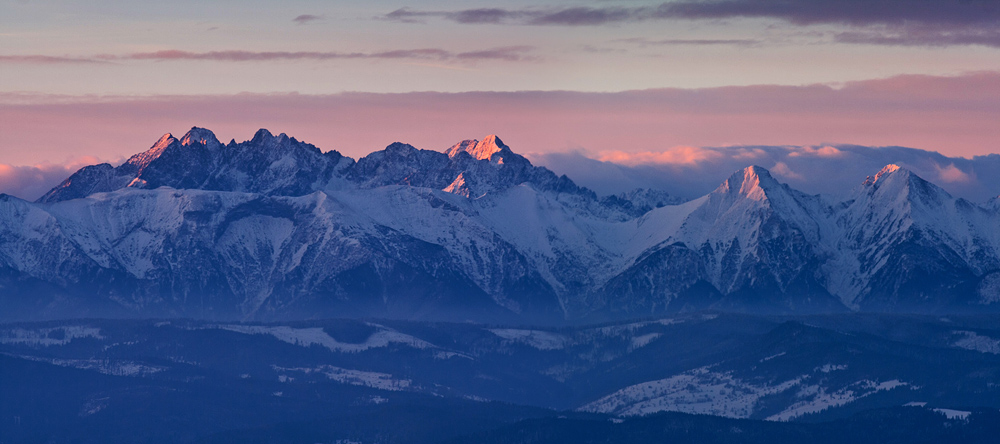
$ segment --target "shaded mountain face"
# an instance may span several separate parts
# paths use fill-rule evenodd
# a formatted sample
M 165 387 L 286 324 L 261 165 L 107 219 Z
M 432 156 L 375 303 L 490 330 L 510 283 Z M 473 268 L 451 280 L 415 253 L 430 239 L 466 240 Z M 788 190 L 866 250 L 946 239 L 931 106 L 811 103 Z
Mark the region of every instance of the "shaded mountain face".
M 948 305 L 989 302 L 976 295 L 975 288 L 983 278 L 1000 268 L 998 244 L 999 222 L 996 209 L 977 205 L 963 199 L 955 199 L 942 189 L 895 165 L 889 165 L 854 191 L 854 197 L 837 217 L 837 224 L 845 230 L 838 247 L 856 251 L 856 263 L 840 270 L 841 293 L 855 296 L 855 304 L 882 310 L 900 306 L 913 307 L 939 307 Z
M 1000 300 L 1000 219 L 996 205 L 978 205 L 954 197 L 902 168 L 891 165 L 858 187 L 850 201 L 835 203 L 791 189 L 755 165 L 735 173 L 708 196 L 681 203 L 662 191 L 642 190 L 604 198 L 517 155 L 497 137 L 462 141 L 442 153 L 397 143 L 357 160 L 261 129 L 250 141 L 221 144 L 211 131 L 195 127 L 180 139 L 165 134 L 151 148 L 116 167 L 106 164 L 85 167 L 33 204 L 8 196 L 0 197 L 0 286 L 7 319 L 92 316 L 150 316 L 264 320 L 334 317 L 368 317 L 556 323 L 584 319 L 624 318 L 698 309 L 805 313 L 856 310 L 941 312 L 990 309 Z
M 108 192 L 126 188 L 154 189 L 161 187 L 259 193 L 271 195 L 298 196 L 307 194 L 318 189 L 336 188 L 344 173 L 354 162 L 335 151 L 323 153 L 317 148 L 284 135 L 274 136 L 265 129 L 259 130 L 250 141 L 239 143 L 233 141 L 226 145 L 221 144 L 210 130 L 193 128 L 179 140 L 168 133 L 163 136 L 147 151 L 133 156 L 117 168 L 104 164 L 85 167 L 39 199 L 39 202 L 50 203 L 85 197 L 98 192 Z

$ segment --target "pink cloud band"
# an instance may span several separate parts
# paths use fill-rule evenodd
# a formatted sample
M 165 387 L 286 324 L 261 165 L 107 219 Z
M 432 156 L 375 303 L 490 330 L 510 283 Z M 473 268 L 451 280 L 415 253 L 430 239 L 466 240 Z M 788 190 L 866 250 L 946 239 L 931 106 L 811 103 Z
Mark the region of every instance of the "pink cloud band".
M 524 153 L 547 153 L 580 150 L 625 164 L 672 163 L 694 166 L 711 160 L 712 151 L 696 147 L 771 145 L 805 147 L 789 154 L 790 158 L 837 157 L 840 144 L 914 147 L 962 157 L 995 153 L 1000 134 L 995 121 L 1000 112 L 1000 73 L 986 72 L 953 77 L 909 76 L 849 83 L 842 86 L 754 86 L 699 89 L 663 89 L 612 93 L 550 92 L 503 92 L 303 95 L 299 94 L 243 94 L 219 96 L 85 97 L 0 93 L 0 163 L 15 165 L 56 163 L 86 155 L 109 159 L 120 158 L 148 148 L 164 131 L 183 132 L 193 126 L 209 127 L 223 140 L 248 138 L 261 126 L 294 136 L 327 150 L 336 149 L 355 159 L 398 140 L 424 149 L 443 149 L 462 139 L 497 133 L 515 150 Z M 747 165 L 760 155 L 753 147 L 735 151 Z M 948 178 L 962 179 L 953 173 Z

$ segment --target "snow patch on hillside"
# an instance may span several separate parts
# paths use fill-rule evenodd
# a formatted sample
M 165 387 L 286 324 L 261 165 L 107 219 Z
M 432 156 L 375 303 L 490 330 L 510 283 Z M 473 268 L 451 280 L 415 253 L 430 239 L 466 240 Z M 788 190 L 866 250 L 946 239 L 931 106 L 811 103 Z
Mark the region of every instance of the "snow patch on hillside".
M 279 372 L 279 381 L 284 382 L 289 382 L 295 379 L 287 376 L 288 372 L 300 372 L 308 375 L 314 373 L 325 375 L 329 379 L 345 384 L 368 387 L 388 391 L 402 391 L 412 389 L 413 381 L 406 379 L 396 379 L 391 374 L 348 369 L 327 365 L 322 365 L 315 368 L 286 368 L 274 366 L 274 370 Z
M 933 411 L 944 415 L 947 419 L 952 420 L 967 420 L 972 413 L 968 411 L 964 411 L 949 409 L 939 408 L 935 408 Z
M 867 380 L 863 380 L 831 392 L 829 388 L 818 385 L 803 385 L 795 396 L 801 401 L 793 403 L 780 413 L 767 417 L 766 420 L 777 421 L 788 421 L 804 415 L 821 412 L 830 408 L 839 407 L 879 392 L 910 385 L 898 380 L 893 380 L 882 382 Z
M 598 400 L 583 406 L 579 410 L 590 412 L 632 416 L 644 415 L 662 411 L 672 411 L 695 414 L 704 414 L 736 418 L 747 418 L 753 413 L 759 400 L 766 396 L 783 392 L 799 384 L 801 377 L 773 385 L 751 383 L 736 378 L 730 373 L 711 372 L 708 367 L 703 367 L 664 379 L 642 383 L 627 387 Z
M 646 346 L 663 335 L 660 333 L 650 333 L 632 338 L 631 343 L 629 347 L 629 352 Z
M 31 356 L 25 356 L 21 355 L 20 358 L 38 362 L 44 362 L 58 366 L 94 371 L 104 374 L 118 376 L 142 377 L 167 370 L 167 367 L 147 365 L 131 361 L 114 361 L 103 359 L 72 359 L 50 358 Z
M 955 331 L 951 333 L 962 336 L 952 344 L 954 346 L 960 348 L 979 352 L 983 353 L 1000 354 L 1000 340 L 995 339 L 987 336 L 979 335 L 971 331 Z
M 389 329 L 380 329 L 374 333 L 361 343 L 346 343 L 337 341 L 319 327 L 305 328 L 296 328 L 284 326 L 262 326 L 230 324 L 213 326 L 213 328 L 251 335 L 270 335 L 281 341 L 307 348 L 317 344 L 334 352 L 354 353 L 376 348 L 386 347 L 392 344 L 397 344 L 419 349 L 434 348 L 434 345 L 420 339 Z
M 64 326 L 60 327 L 36 329 L 32 330 L 21 328 L 13 328 L 4 330 L 0 330 L 0 343 L 7 344 L 19 344 L 37 346 L 42 346 L 65 345 L 76 339 L 86 338 L 105 339 L 100 334 L 100 329 L 95 327 L 83 326 Z

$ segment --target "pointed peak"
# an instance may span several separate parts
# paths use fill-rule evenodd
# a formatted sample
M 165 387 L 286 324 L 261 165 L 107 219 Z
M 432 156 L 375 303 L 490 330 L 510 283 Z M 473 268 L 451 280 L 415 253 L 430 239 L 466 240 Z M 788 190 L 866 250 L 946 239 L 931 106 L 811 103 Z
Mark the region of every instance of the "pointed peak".
M 752 165 L 745 168 L 741 171 L 744 177 L 762 177 L 771 178 L 770 172 L 765 168 L 756 165 Z
M 764 198 L 764 193 L 781 186 L 771 175 L 767 169 L 756 165 L 752 165 L 733 173 L 730 177 L 717 188 L 716 192 L 723 193 L 733 193 L 760 198 Z
M 154 144 L 152 148 L 160 147 L 164 147 L 176 140 L 172 134 L 168 132 L 161 136 Z
M 496 134 L 491 134 L 484 138 L 481 143 L 489 146 L 493 146 L 501 148 L 505 148 L 509 149 Z
M 888 164 L 880 170 L 879 175 L 891 173 L 899 170 L 902 168 L 898 165 L 894 164 Z
M 445 151 L 447 155 L 451 158 L 453 158 L 463 152 L 467 152 L 475 147 L 479 142 L 478 140 L 474 139 L 468 139 L 460 142 L 451 147 Z
M 749 183 L 754 185 L 763 184 L 778 183 L 771 175 L 768 169 L 755 165 L 751 165 L 741 170 L 734 172 L 726 182 L 731 185 L 743 186 L 743 184 Z
M 493 156 L 498 153 L 511 152 L 509 147 L 503 143 L 501 139 L 495 135 L 489 135 L 481 141 L 471 139 L 460 142 L 447 150 L 447 154 L 453 158 L 462 152 L 466 152 L 474 158 L 480 160 L 492 160 Z
M 170 133 L 166 133 L 157 140 L 147 152 L 150 153 L 157 153 L 162 152 L 166 148 L 172 144 L 179 141 Z
M 130 165 L 138 171 L 140 171 L 145 168 L 148 164 L 157 158 L 169 147 L 179 142 L 171 133 L 166 133 L 155 142 L 151 148 L 144 152 L 136 154 L 129 158 L 125 164 Z
M 868 176 L 863 183 L 864 186 L 871 186 L 900 171 L 904 173 L 909 173 L 909 171 L 895 164 L 889 164 L 884 167 L 874 176 Z
M 254 136 L 251 140 L 251 142 L 257 144 L 262 143 L 267 140 L 274 138 L 271 132 L 266 129 L 262 128 L 256 132 Z
M 196 143 L 204 145 L 209 148 L 215 148 L 221 145 L 213 132 L 207 129 L 196 127 L 192 127 L 182 138 L 180 141 L 182 146 L 188 146 Z
M 418 150 L 414 147 L 412 145 L 400 142 L 394 142 L 386 147 L 384 151 L 388 153 L 406 155 L 409 153 L 417 151 Z

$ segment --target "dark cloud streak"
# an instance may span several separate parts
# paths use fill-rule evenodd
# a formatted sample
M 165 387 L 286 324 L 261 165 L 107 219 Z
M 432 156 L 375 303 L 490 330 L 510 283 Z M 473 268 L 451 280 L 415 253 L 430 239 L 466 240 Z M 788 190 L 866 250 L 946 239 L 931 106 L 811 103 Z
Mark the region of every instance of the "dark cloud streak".
M 456 52 L 438 48 L 428 48 L 393 50 L 373 52 L 271 51 L 257 51 L 235 50 L 197 52 L 178 50 L 166 50 L 118 55 L 99 55 L 91 57 L 56 57 L 40 55 L 22 55 L 16 56 L 0 55 L 0 63 L 41 64 L 76 63 L 108 63 L 127 60 L 178 61 L 254 62 L 279 61 L 318 61 L 364 59 L 400 59 L 472 62 L 476 61 L 495 60 L 515 62 L 522 61 L 535 61 L 539 58 L 530 54 L 535 48 L 521 45 L 490 48 L 476 51 Z
M 886 45 L 895 46 L 923 46 L 934 47 L 975 45 L 1000 48 L 1000 29 L 992 28 L 941 29 L 937 27 L 904 27 L 899 29 L 863 30 L 837 33 L 834 38 L 840 43 Z
M 652 46 L 666 46 L 681 45 L 704 46 L 724 46 L 728 45 L 735 46 L 757 46 L 764 42 L 756 39 L 662 39 L 654 40 L 643 38 L 627 38 L 614 40 L 614 42 L 633 44 L 641 47 Z
M 291 20 L 297 24 L 302 25 L 310 23 L 322 19 L 323 17 L 318 15 L 308 14 L 302 14 Z
M 595 26 L 654 20 L 719 20 L 739 18 L 758 18 L 782 20 L 797 25 L 835 24 L 853 27 L 857 30 L 835 35 L 834 42 L 882 45 L 926 46 L 979 45 L 997 47 L 1000 40 L 1000 0 L 911 0 L 904 2 L 897 0 L 681 0 L 656 5 L 629 7 L 610 6 L 602 7 L 524 8 L 520 9 L 486 8 L 446 11 L 427 11 L 403 8 L 378 17 L 385 20 L 418 24 L 429 18 L 438 18 L 462 24 L 500 24 L 546 26 Z M 712 39 L 664 41 L 664 44 L 721 44 Z
M 95 58 L 83 57 L 55 56 L 40 55 L 0 55 L 0 64 L 6 63 L 15 64 L 100 64 L 109 63 L 109 61 Z
M 460 23 L 481 24 L 509 23 L 527 25 L 564 25 L 568 26 L 597 25 L 644 20 L 685 19 L 774 18 L 802 25 L 832 23 L 855 25 L 901 25 L 914 23 L 948 25 L 990 25 L 1000 22 L 1000 3 L 993 0 L 912 0 L 905 2 L 894 0 L 684 0 L 651 6 L 625 7 L 582 7 L 505 9 L 501 8 L 485 8 L 449 11 L 425 11 L 408 8 L 401 8 L 379 17 L 387 20 L 411 22 L 428 17 L 440 17 Z
M 526 24 L 535 25 L 589 26 L 642 19 L 645 8 L 621 8 L 617 7 L 605 8 L 574 7 L 560 10 L 536 14 L 528 20 Z
M 993 0 L 911 0 L 903 2 L 896 0 L 719 0 L 715 1 L 682 1 L 662 4 L 653 11 L 652 16 L 662 18 L 707 19 L 721 19 L 742 17 L 761 18 L 776 18 L 799 24 L 843 23 L 853 25 L 891 24 L 900 25 L 912 23 L 959 25 L 976 25 L 997 23 L 1000 18 L 1000 3 Z

